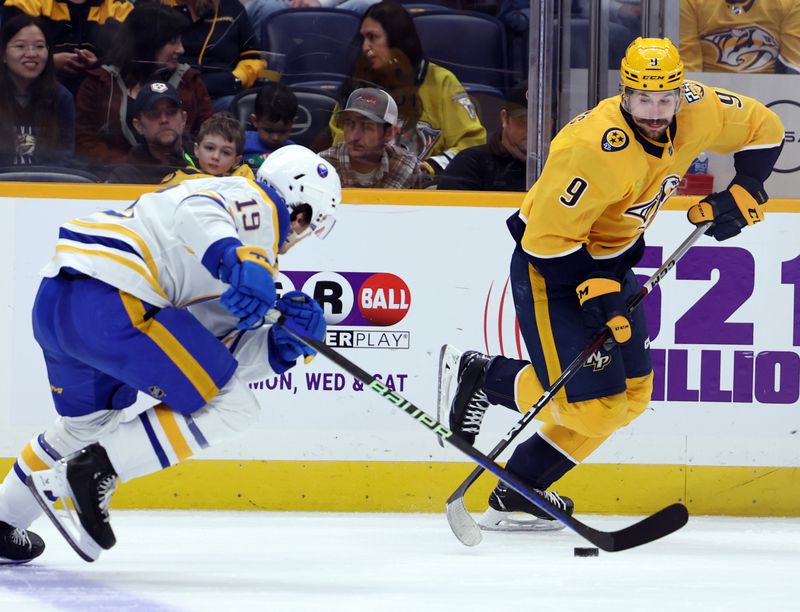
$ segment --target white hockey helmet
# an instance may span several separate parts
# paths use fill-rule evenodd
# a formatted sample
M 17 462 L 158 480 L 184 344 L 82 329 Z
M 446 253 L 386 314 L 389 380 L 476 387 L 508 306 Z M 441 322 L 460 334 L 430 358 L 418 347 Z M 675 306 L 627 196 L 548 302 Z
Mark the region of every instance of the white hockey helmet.
M 312 233 L 322 239 L 328 235 L 335 223 L 336 207 L 341 203 L 341 183 L 337 172 L 331 164 L 309 149 L 300 145 L 293 144 L 284 146 L 271 153 L 257 171 L 256 180 L 266 184 L 276 190 L 284 199 L 290 211 L 303 204 L 311 206 L 310 226 Z

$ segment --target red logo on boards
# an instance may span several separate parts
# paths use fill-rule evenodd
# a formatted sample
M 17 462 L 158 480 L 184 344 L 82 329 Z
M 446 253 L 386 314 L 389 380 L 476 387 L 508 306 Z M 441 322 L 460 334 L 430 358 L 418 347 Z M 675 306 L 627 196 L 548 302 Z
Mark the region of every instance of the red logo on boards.
M 361 315 L 368 321 L 379 326 L 388 326 L 396 324 L 406 316 L 411 303 L 411 295 L 408 287 L 404 280 L 392 273 L 376 273 L 365 280 L 358 292 L 358 305 Z

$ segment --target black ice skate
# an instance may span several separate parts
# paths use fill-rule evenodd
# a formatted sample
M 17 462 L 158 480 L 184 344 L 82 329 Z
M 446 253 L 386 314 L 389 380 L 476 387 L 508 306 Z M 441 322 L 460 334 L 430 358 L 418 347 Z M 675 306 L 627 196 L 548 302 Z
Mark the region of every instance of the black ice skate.
M 117 542 L 110 524 L 108 509 L 111 496 L 116 487 L 117 476 L 104 448 L 96 443 L 56 462 L 52 469 L 34 472 L 28 477 L 27 485 L 44 511 L 79 556 L 89 562 L 96 560 L 103 549 L 110 549 Z M 56 497 L 56 503 L 49 502 Z
M 489 496 L 489 507 L 479 521 L 480 529 L 488 531 L 550 531 L 563 529 L 565 525 L 552 517 L 519 493 L 500 482 Z M 549 502 L 569 514 L 573 514 L 574 506 L 572 499 L 553 492 L 533 489 L 540 495 Z
M 17 564 L 23 564 L 28 562 L 41 555 L 45 548 L 44 540 L 36 533 L 16 528 L 4 522 L 0 521 L 0 565 Z
M 476 351 L 466 351 L 461 355 L 458 367 L 457 384 L 449 415 L 449 423 L 451 431 L 470 444 L 474 444 L 476 436 L 480 431 L 481 425 L 487 408 L 491 405 L 483 389 L 486 373 L 492 358 Z

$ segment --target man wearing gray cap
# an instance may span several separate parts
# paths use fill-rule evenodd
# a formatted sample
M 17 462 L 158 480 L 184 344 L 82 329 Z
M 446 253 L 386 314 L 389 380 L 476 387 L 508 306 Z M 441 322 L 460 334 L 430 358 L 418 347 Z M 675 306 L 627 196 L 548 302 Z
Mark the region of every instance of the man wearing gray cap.
M 353 91 L 349 97 L 344 109 L 339 112 L 338 119 L 344 133 L 344 140 L 319 154 L 335 167 L 340 176 L 343 187 L 381 188 L 419 188 L 422 174 L 419 159 L 393 143 L 398 131 L 398 110 L 395 101 L 386 91 L 375 88 L 361 88 Z

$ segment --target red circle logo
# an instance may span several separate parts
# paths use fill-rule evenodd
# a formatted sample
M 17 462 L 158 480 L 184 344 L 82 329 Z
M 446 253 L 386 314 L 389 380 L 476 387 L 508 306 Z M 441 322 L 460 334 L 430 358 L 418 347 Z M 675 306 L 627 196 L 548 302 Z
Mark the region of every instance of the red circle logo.
M 396 324 L 404 318 L 410 307 L 411 297 L 407 284 L 399 277 L 390 273 L 376 273 L 365 280 L 358 292 L 358 304 L 361 314 L 365 319 L 378 326 L 388 326 Z

